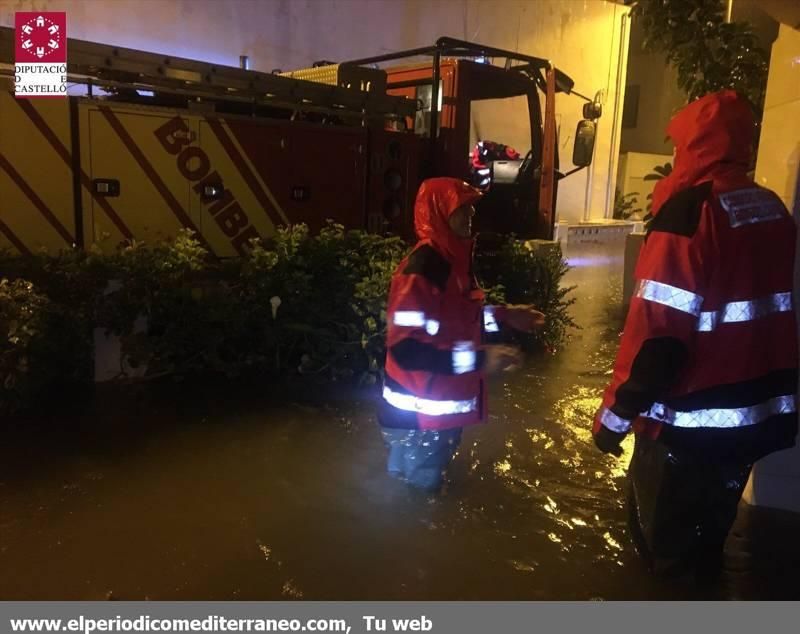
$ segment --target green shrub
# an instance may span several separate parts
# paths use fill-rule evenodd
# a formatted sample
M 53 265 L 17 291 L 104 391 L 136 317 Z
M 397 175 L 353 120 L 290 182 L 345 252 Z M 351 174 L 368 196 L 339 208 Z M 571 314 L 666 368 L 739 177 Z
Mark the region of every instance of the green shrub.
M 408 248 L 401 240 L 373 235 L 360 231 L 345 231 L 341 225 L 331 224 L 312 238 L 304 225 L 281 229 L 273 240 L 255 245 L 249 258 L 243 262 L 243 283 L 242 296 L 250 314 L 255 315 L 265 333 L 264 345 L 274 356 L 273 367 L 277 370 L 297 369 L 304 374 L 326 374 L 335 379 L 356 379 L 360 382 L 373 383 L 382 366 L 386 322 L 385 307 L 391 275 Z M 273 317 L 273 298 L 280 302 Z
M 613 213 L 613 219 L 622 220 L 628 220 L 642 212 L 638 205 L 638 200 L 639 192 L 631 192 L 624 194 L 617 188 L 615 191 L 615 195 Z
M 569 308 L 576 300 L 570 296 L 575 287 L 565 287 L 560 283 L 568 269 L 559 245 L 548 245 L 538 249 L 533 248 L 533 244 L 511 238 L 503 241 L 497 250 L 479 255 L 477 262 L 477 275 L 487 294 L 489 303 L 530 304 L 546 315 L 545 327 L 535 334 L 516 337 L 526 349 L 544 348 L 552 352 L 564 341 L 567 329 L 577 326 L 569 315 Z
M 182 231 L 174 240 L 152 245 L 136 242 L 107 257 L 102 271 L 103 289 L 96 298 L 94 325 L 121 338 L 122 353 L 127 364 L 134 368 L 145 366 L 150 377 L 188 373 L 205 368 L 218 342 L 218 334 L 212 324 L 219 319 L 217 305 L 192 288 L 192 278 L 206 270 L 209 265 L 207 253 L 190 231 Z M 124 367 L 119 371 L 124 377 Z
M 79 384 L 86 384 L 91 378 L 91 348 L 87 327 L 65 306 L 54 303 L 28 280 L 2 278 L 0 282 L 0 413 L 7 414 L 29 405 L 45 394 L 56 398 L 54 390 L 64 387 L 70 388 Z
M 0 406 L 10 411 L 30 403 L 59 380 L 90 383 L 92 363 L 92 329 L 97 327 L 120 338 L 122 355 L 119 379 L 126 379 L 131 368 L 137 369 L 137 380 L 212 372 L 234 377 L 247 373 L 267 373 L 281 377 L 293 374 L 312 375 L 328 380 L 372 385 L 381 375 L 385 352 L 386 304 L 392 273 L 409 249 L 400 239 L 347 230 L 331 223 L 314 237 L 303 224 L 281 229 L 273 239 L 253 242 L 249 256 L 225 261 L 213 260 L 190 232 L 182 232 L 172 241 L 156 244 L 132 243 L 107 256 L 94 249 L 14 259 L 0 253 L 4 270 L 13 281 L 3 280 L 0 296 L 0 334 L 5 342 L 0 350 Z M 572 302 L 559 284 L 566 268 L 559 252 L 533 252 L 522 242 L 507 239 L 492 258 L 479 257 L 478 266 L 490 302 L 529 303 L 548 314 L 545 330 L 524 343 L 555 348 L 572 322 L 566 311 Z
M 645 35 L 645 50 L 664 53 L 667 61 L 677 72 L 678 85 L 692 101 L 706 94 L 727 88 L 733 88 L 748 98 L 757 111 L 757 119 L 761 118 L 770 56 L 761 46 L 752 25 L 747 22 L 735 21 L 729 23 L 725 21 L 725 3 L 720 0 L 639 0 L 632 8 L 632 17 L 640 23 Z
M 42 337 L 42 333 L 45 323 L 45 312 L 49 305 L 48 299 L 34 290 L 33 284 L 25 280 L 10 281 L 4 278 L 0 282 L 0 375 L 3 379 L 0 383 L 0 411 L 7 411 L 15 409 L 39 387 L 31 382 L 31 352 Z

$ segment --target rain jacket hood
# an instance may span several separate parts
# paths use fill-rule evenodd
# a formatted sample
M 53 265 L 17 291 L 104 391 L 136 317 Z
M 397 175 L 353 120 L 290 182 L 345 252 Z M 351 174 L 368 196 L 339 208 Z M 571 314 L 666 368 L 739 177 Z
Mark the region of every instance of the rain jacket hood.
M 425 180 L 418 191 L 415 203 L 415 230 L 420 241 L 431 243 L 459 268 L 468 268 L 474 240 L 459 237 L 453 232 L 448 223 L 450 217 L 459 206 L 476 203 L 482 195 L 481 191 L 456 178 L 440 177 Z
M 680 191 L 704 181 L 714 181 L 715 189 L 721 191 L 751 186 L 752 182 L 747 176 L 755 130 L 754 116 L 747 100 L 732 90 L 723 90 L 703 97 L 687 105 L 672 118 L 666 130 L 669 137 L 673 140 L 676 151 L 672 173 L 657 183 L 653 193 L 653 215 L 657 213 L 666 201 Z
M 753 117 L 747 102 L 733 91 L 721 91 L 691 103 L 675 116 L 667 129 L 676 144 L 675 170 L 658 184 L 653 197 L 656 214 L 638 257 L 634 273 L 635 285 L 611 381 L 595 421 L 595 434 L 603 448 L 610 439 L 606 431 L 626 434 L 631 428 L 654 439 L 664 432 L 668 448 L 687 447 L 693 456 L 732 459 L 748 465 L 773 451 L 794 445 L 798 422 L 796 397 L 798 360 L 793 273 L 795 258 L 796 227 L 779 196 L 768 189 L 756 186 L 747 173 L 754 131 Z M 675 536 L 665 528 L 666 541 Z

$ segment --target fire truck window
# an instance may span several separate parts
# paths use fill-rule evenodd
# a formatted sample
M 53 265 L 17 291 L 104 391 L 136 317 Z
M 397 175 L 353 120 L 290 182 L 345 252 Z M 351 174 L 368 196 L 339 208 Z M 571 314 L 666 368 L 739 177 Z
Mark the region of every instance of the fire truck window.
M 422 105 L 422 109 L 417 111 L 414 124 L 414 131 L 416 135 L 427 136 L 430 129 L 430 119 L 432 92 L 432 84 L 416 86 L 416 92 L 415 97 Z M 442 112 L 443 94 L 443 83 L 440 79 L 439 85 L 438 102 L 438 112 Z
M 527 97 L 523 95 L 514 97 L 497 99 L 489 99 L 472 102 L 470 114 L 470 152 L 479 141 L 490 141 L 512 147 L 523 157 L 531 148 L 531 132 Z

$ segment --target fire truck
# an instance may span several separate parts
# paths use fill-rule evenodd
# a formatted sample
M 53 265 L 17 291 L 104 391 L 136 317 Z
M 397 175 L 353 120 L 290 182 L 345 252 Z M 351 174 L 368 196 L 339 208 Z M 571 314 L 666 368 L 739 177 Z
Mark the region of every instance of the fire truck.
M 433 176 L 472 178 L 471 147 L 478 138 L 472 115 L 478 105 L 510 99 L 525 105 L 526 155 L 495 158 L 483 167 L 485 195 L 478 206 L 477 227 L 488 234 L 514 233 L 527 238 L 551 238 L 558 180 L 567 175 L 558 171 L 555 94 L 574 94 L 584 101 L 572 159 L 576 171 L 591 163 L 599 104 L 575 92 L 572 80 L 546 59 L 442 37 L 433 46 L 295 71 L 266 73 L 72 39 L 67 41 L 69 97 L 42 99 L 15 98 L 13 91 L 14 29 L 0 28 L 0 247 L 26 254 L 42 249 L 85 248 L 95 245 L 107 250 L 127 241 L 152 241 L 172 237 L 183 228 L 191 229 L 213 254 L 223 257 L 245 253 L 252 239 L 270 237 L 280 226 L 304 222 L 316 231 L 330 219 L 346 226 L 413 237 L 413 198 L 422 179 Z

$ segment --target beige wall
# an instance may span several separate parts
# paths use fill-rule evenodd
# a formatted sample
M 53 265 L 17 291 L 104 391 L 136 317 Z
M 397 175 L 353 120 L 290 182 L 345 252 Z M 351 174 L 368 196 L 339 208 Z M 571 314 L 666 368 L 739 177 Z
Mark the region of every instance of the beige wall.
M 603 90 L 605 114 L 601 120 L 594 167 L 561 183 L 558 211 L 562 220 L 575 221 L 585 217 L 600 218 L 606 215 L 606 205 L 613 203 L 613 190 L 619 142 L 619 130 L 615 123 L 621 115 L 621 106 L 615 107 L 624 82 L 627 33 L 622 30 L 628 8 L 605 0 L 0 0 L 0 25 L 13 25 L 14 10 L 67 10 L 69 36 L 237 66 L 240 54 L 249 55 L 253 70 L 304 68 L 317 59 L 342 60 L 430 44 L 444 34 L 552 59 L 576 80 L 576 89 L 589 96 Z M 575 128 L 581 114 L 582 103 L 577 97 L 561 97 L 558 105 L 562 167 L 569 167 Z
M 638 85 L 640 92 L 636 126 L 625 128 L 623 132 L 620 153 L 633 152 L 657 154 L 672 154 L 672 142 L 666 139 L 666 127 L 674 113 L 686 104 L 686 95 L 678 88 L 676 72 L 668 66 L 661 55 L 644 53 L 632 49 L 629 56 L 627 86 Z
M 800 217 L 800 32 L 782 24 L 772 50 L 762 130 L 756 169 L 756 182 L 777 192 L 790 210 L 794 211 L 796 218 Z M 800 512 L 800 445 L 794 448 L 770 455 L 756 464 L 743 498 L 749 503 Z M 795 262 L 795 297 L 800 291 L 800 258 Z M 798 248 L 800 248 L 800 234 L 798 234 Z
M 653 180 L 647 181 L 643 178 L 654 172 L 654 168 L 659 165 L 663 165 L 668 162 L 672 162 L 673 158 L 672 154 L 653 154 L 633 152 L 628 152 L 620 155 L 620 160 L 617 181 L 617 187 L 622 194 L 637 193 L 637 207 L 646 213 L 648 201 L 647 196 L 652 193 L 657 181 Z
M 671 118 L 686 102 L 687 96 L 678 86 L 676 69 L 667 64 L 663 54 L 648 53 L 644 49 L 645 36 L 642 27 L 634 23 L 631 34 L 627 86 L 639 86 L 640 92 L 637 126 L 623 129 L 620 153 L 632 152 L 666 154 L 672 154 L 672 143 L 665 139 L 665 129 Z M 764 0 L 734 0 L 732 18 L 736 22 L 746 22 L 752 27 L 761 46 L 768 50 L 777 36 L 778 24 L 763 8 Z M 790 4 L 799 0 L 775 0 L 774 4 L 781 3 Z
M 672 154 L 672 143 L 666 140 L 665 128 L 674 113 L 686 103 L 686 94 L 678 88 L 676 71 L 667 64 L 664 55 L 644 52 L 644 33 L 640 26 L 634 25 L 632 30 L 628 63 L 627 86 L 639 86 L 639 99 L 636 126 L 623 129 L 620 153 L 633 152 L 659 154 Z
M 800 211 L 800 95 L 800 32 L 782 24 L 777 41 L 773 44 L 756 172 L 756 182 L 773 190 L 781 196 L 788 208 L 796 214 Z

